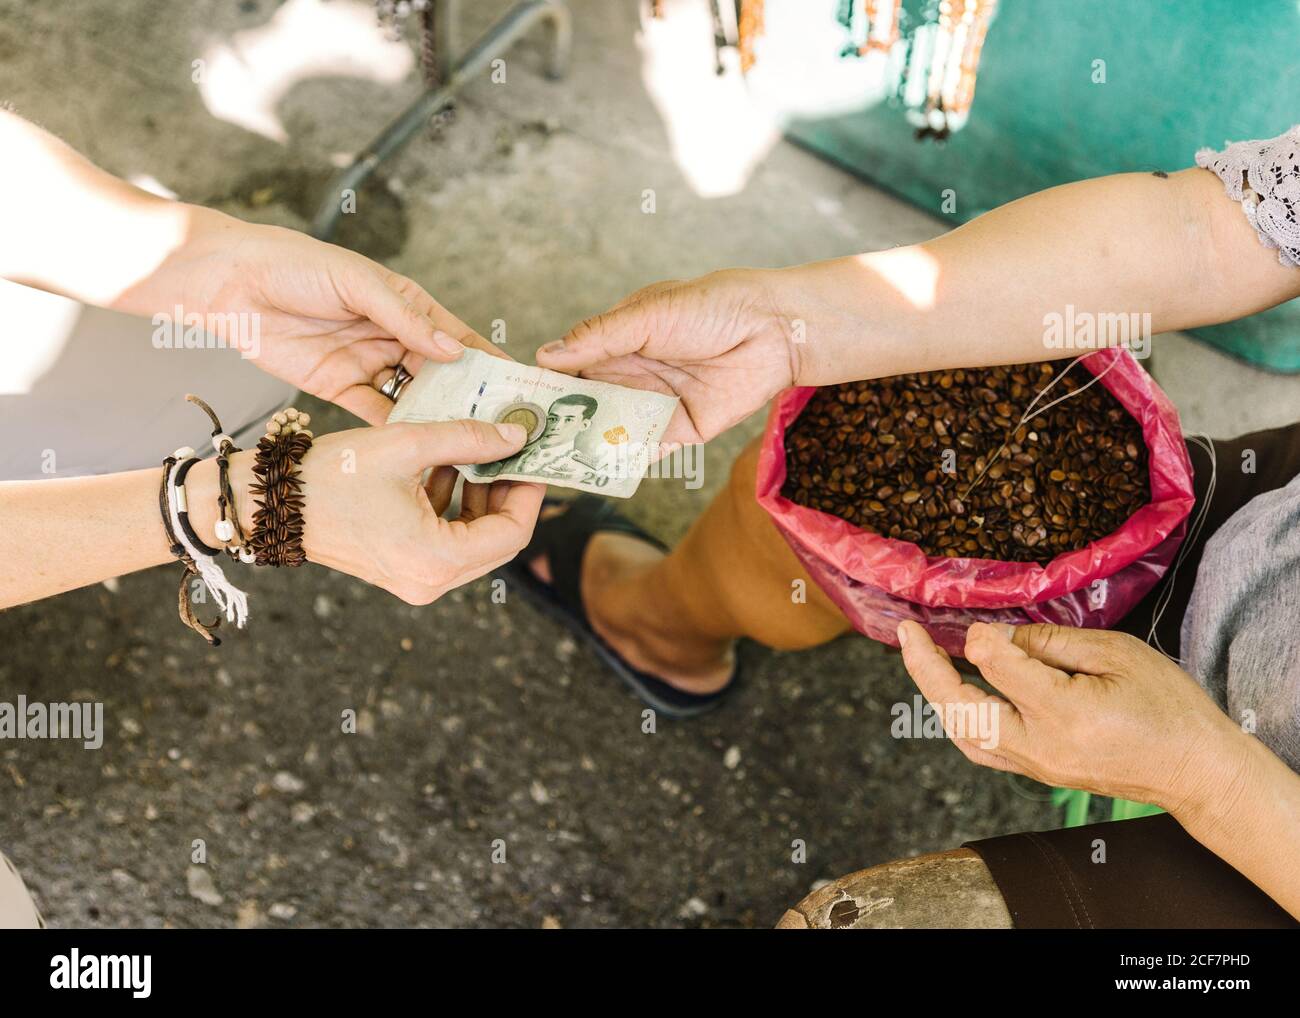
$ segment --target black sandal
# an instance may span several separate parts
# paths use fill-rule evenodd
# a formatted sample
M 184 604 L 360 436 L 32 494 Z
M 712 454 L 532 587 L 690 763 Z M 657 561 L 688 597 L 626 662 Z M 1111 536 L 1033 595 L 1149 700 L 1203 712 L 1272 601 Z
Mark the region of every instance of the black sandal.
M 511 584 L 517 585 L 532 602 L 590 644 L 597 654 L 641 699 L 661 715 L 673 718 L 692 718 L 717 707 L 739 679 L 738 663 L 726 686 L 712 694 L 694 694 L 680 690 L 661 679 L 633 668 L 590 627 L 582 598 L 580 583 L 582 561 L 590 538 L 600 532 L 626 533 L 667 552 L 667 547 L 618 513 L 610 501 L 584 494 L 572 500 L 546 499 L 545 506 L 566 505 L 565 512 L 538 521 L 530 544 L 513 561 L 499 570 Z M 548 560 L 554 584 L 543 583 L 529 568 L 530 561 L 544 554 Z

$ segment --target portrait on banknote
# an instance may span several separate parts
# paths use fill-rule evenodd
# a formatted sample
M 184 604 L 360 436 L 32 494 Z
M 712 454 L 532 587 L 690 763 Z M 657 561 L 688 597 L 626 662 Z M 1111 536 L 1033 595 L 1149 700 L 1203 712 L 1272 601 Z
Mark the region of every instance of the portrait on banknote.
M 677 398 L 567 375 L 497 357 L 469 349 L 451 364 L 424 364 L 394 409 L 389 421 L 425 421 L 467 418 L 518 424 L 528 436 L 523 447 L 516 455 L 495 463 L 457 466 L 462 475 L 472 481 L 511 480 L 533 481 L 619 497 L 631 497 L 653 458 L 677 404 Z

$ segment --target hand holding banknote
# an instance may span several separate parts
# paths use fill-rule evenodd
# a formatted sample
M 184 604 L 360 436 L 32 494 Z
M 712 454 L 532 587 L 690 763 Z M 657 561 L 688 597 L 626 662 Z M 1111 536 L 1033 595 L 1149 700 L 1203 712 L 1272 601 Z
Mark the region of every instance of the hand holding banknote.
M 485 506 L 451 520 L 443 518 L 421 488 L 420 479 L 428 469 L 451 463 L 499 459 L 519 449 L 525 436 L 518 429 L 496 427 L 484 422 L 460 421 L 362 428 L 320 436 L 302 462 L 302 480 L 308 494 L 303 545 L 309 561 L 342 571 L 385 589 L 412 604 L 425 604 L 511 560 L 530 539 L 545 489 L 538 484 L 500 484 L 484 490 Z M 233 484 L 245 487 L 252 482 L 251 452 L 239 453 L 232 465 Z
M 521 452 L 494 463 L 457 465 L 457 470 L 471 483 L 503 480 L 540 482 L 625 499 L 635 492 L 650 463 L 661 455 L 660 443 L 678 402 L 675 397 L 571 376 L 494 357 L 469 348 L 457 361 L 447 364 L 426 363 L 403 392 L 389 417 L 389 422 L 468 419 L 521 425 L 528 437 Z

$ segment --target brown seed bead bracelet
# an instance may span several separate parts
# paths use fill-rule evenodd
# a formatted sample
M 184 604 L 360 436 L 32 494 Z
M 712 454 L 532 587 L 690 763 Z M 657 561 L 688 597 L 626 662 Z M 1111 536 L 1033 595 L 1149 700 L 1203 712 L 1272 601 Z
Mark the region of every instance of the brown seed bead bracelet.
M 304 529 L 302 488 L 298 468 L 312 444 L 312 432 L 306 429 L 311 420 L 308 414 L 289 408 L 274 415 L 267 423 L 267 433 L 260 439 L 256 450 L 253 471 L 258 481 L 250 487 L 257 508 L 253 515 L 254 530 L 247 543 L 258 565 L 301 566 L 307 559 L 301 543 Z

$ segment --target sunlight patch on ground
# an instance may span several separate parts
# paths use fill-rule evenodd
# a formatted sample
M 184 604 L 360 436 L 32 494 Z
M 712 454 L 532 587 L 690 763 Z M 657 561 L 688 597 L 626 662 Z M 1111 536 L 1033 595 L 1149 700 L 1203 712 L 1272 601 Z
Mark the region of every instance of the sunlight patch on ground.
M 316 77 L 345 76 L 386 84 L 401 82 L 411 71 L 415 60 L 407 45 L 387 38 L 376 22 L 372 4 L 319 0 L 288 0 L 264 26 L 239 32 L 205 50 L 194 70 L 203 102 L 213 116 L 282 144 L 288 139 L 277 108 L 296 83 Z

